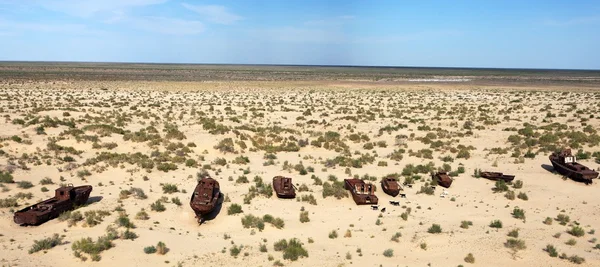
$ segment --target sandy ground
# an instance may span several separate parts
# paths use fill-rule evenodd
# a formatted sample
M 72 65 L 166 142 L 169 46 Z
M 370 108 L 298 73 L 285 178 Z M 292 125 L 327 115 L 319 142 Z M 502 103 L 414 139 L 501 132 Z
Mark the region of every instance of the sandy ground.
M 588 116 L 599 112 L 600 95 L 586 88 L 564 95 L 565 88 L 476 86 L 470 85 L 390 85 L 338 83 L 270 84 L 264 87 L 257 83 L 106 83 L 100 86 L 87 83 L 4 85 L 0 91 L 0 113 L 5 117 L 0 126 L 1 167 L 17 166 L 12 174 L 15 181 L 30 181 L 34 187 L 22 190 L 15 184 L 5 184 L 0 199 L 10 198 L 19 192 L 32 193 L 33 199 L 19 199 L 19 208 L 0 208 L 0 265 L 5 266 L 79 266 L 83 261 L 74 256 L 71 244 L 82 238 L 103 236 L 119 215 L 114 209 L 121 205 L 137 228 L 132 229 L 139 237 L 134 240 L 115 239 L 112 248 L 102 252 L 100 261 L 82 263 L 88 266 L 272 266 L 276 260 L 288 266 L 572 266 L 570 260 L 550 257 L 544 250 L 548 244 L 554 245 L 560 253 L 584 257 L 584 266 L 600 266 L 600 249 L 594 249 L 597 234 L 589 231 L 600 228 L 600 205 L 597 200 L 598 182 L 586 186 L 553 173 L 546 152 L 516 164 L 508 138 L 518 132 L 502 130 L 511 127 L 522 129 L 525 122 L 540 126 L 555 122 L 563 123 L 580 132 L 587 125 L 600 131 L 600 120 Z M 116 127 L 133 132 L 154 124 L 162 138 L 165 121 L 176 125 L 186 138 L 169 142 L 196 143 L 186 157 L 197 160 L 199 165 L 211 164 L 216 158 L 228 159 L 227 166 L 212 165 L 211 176 L 219 181 L 223 192 L 228 198 L 217 217 L 199 226 L 189 205 L 189 198 L 196 183 L 196 174 L 201 168 L 177 164 L 177 170 L 164 172 L 154 168 L 149 172 L 127 163 L 100 171 L 107 164 L 81 165 L 101 152 L 151 154 L 153 150 L 165 151 L 167 142 L 152 147 L 146 142 L 125 141 L 120 133 L 104 135 L 85 130 L 86 135 L 98 135 L 100 144 L 116 142 L 116 148 L 93 148 L 90 141 L 77 142 L 71 134 L 56 143 L 84 152 L 74 156 L 77 167 L 69 171 L 65 170 L 64 154 L 48 150 L 49 139 L 58 137 L 68 126 L 45 127 L 45 135 L 36 134 L 37 124 L 27 126 L 13 123 L 14 118 L 29 121 L 37 116 L 61 119 L 73 118 L 78 129 L 91 124 L 124 124 Z M 342 155 L 334 151 L 309 145 L 296 152 L 278 152 L 274 165 L 263 167 L 265 151 L 255 149 L 249 140 L 247 150 L 235 145 L 238 154 L 220 152 L 214 148 L 224 138 L 241 139 L 235 133 L 211 134 L 203 127 L 202 119 L 213 118 L 225 126 L 281 127 L 297 130 L 295 134 L 279 133 L 281 137 L 315 140 L 318 132 L 337 131 L 354 158 L 365 152 L 376 156 L 373 163 L 350 169 L 351 175 L 375 175 L 380 207 L 386 212 L 356 205 L 351 198 L 322 197 L 323 186 L 313 184 L 313 174 L 325 181 L 329 175 L 347 179 L 346 167 L 325 167 L 322 161 Z M 94 185 L 91 197 L 101 200 L 78 209 L 82 212 L 93 210 L 113 211 L 98 226 L 84 227 L 82 222 L 70 227 L 66 221 L 52 220 L 39 226 L 22 227 L 12 222 L 13 211 L 52 196 L 62 175 L 65 183 Z M 439 197 L 443 189 L 438 187 L 433 195 L 416 194 L 428 178 L 427 174 L 411 188 L 405 188 L 406 199 L 383 194 L 378 181 L 388 173 L 401 173 L 405 165 L 434 163 L 437 168 L 443 166 L 442 157 L 448 155 L 455 159 L 449 163 L 454 171 L 462 164 L 466 171 L 455 178 L 446 198 Z M 308 186 L 311 192 L 300 192 L 297 196 L 314 194 L 317 204 L 259 196 L 244 205 L 244 197 L 257 174 L 267 183 L 277 174 L 292 177 L 295 184 Z M 493 193 L 494 181 L 471 177 L 475 168 L 511 173 L 524 183 L 523 188 L 510 190 L 527 193 L 528 200 L 509 200 L 501 193 Z M 430 148 L 418 139 L 430 132 L 447 132 L 451 137 L 438 139 L 451 144 L 433 151 L 433 159 L 410 156 L 407 152 Z M 273 250 L 273 242 L 291 238 L 300 239 L 309 256 L 293 261 L 283 259 L 283 252 Z M 279 230 L 269 224 L 262 231 L 242 227 L 241 218 L 248 214 L 260 216 L 268 214 L 284 219 L 285 227 Z M 64 235 L 64 243 L 46 251 L 27 254 L 35 241 L 55 234 Z M 525 242 L 527 248 L 517 251 L 505 247 L 508 231 L 519 228 L 519 238 Z M 163 196 L 181 198 L 182 206 L 167 202 L 165 212 L 150 211 L 150 205 Z M 353 142 L 347 138 L 353 133 L 366 134 L 372 142 L 385 141 L 387 146 L 364 149 L 365 141 Z M 148 199 L 120 199 L 119 193 L 132 187 L 142 188 Z M 302 175 L 292 169 L 281 170 L 285 161 L 314 167 L 314 172 Z M 170 249 L 165 255 L 144 254 L 143 247 L 156 245 L 161 240 Z M 447 148 L 473 145 L 469 159 L 459 158 Z M 570 216 L 571 222 L 564 226 L 555 221 L 550 225 L 542 223 L 547 217 L 555 218 L 561 213 Z M 575 221 L 587 231 L 583 237 L 573 237 L 567 231 Z M 473 135 L 462 136 L 464 122 L 469 120 L 482 129 L 472 129 Z M 401 124 L 409 126 L 379 136 L 380 127 Z M 242 204 L 243 214 L 227 215 L 227 208 L 233 203 Z M 162 193 L 163 183 L 176 184 L 180 192 L 169 194 Z M 406 149 L 401 161 L 391 160 L 388 155 L 398 148 Z M 512 218 L 513 207 L 525 209 L 526 220 Z M 309 212 L 310 222 L 300 223 L 299 216 L 302 206 Z M 230 162 L 240 155 L 248 156 L 250 163 L 242 165 Z M 234 182 L 248 168 L 250 184 Z M 150 220 L 138 220 L 133 217 L 143 208 L 148 212 Z M 433 224 L 440 224 L 443 233 L 431 234 L 426 231 Z M 592 158 L 581 162 L 594 170 L 600 167 Z M 228 250 L 234 245 L 244 245 L 236 258 Z M 506 154 L 490 154 L 491 148 L 510 148 Z M 496 229 L 488 226 L 492 220 L 501 220 L 504 228 Z M 92 173 L 83 180 L 76 173 L 84 168 Z M 54 185 L 39 185 L 44 177 L 52 178 Z M 412 210 L 406 221 L 400 217 L 406 207 Z M 467 230 L 460 227 L 463 220 L 473 221 Z M 396 135 L 405 135 L 404 144 L 396 144 Z M 584 151 L 595 152 L 600 149 L 583 144 Z M 269 252 L 259 252 L 259 245 L 265 241 Z M 471 252 L 476 263 L 466 263 L 464 259 Z M 483 117 L 500 122 L 485 126 Z M 546 118 L 548 111 L 567 115 Z M 396 243 L 390 239 L 397 231 L 402 235 Z M 392 258 L 382 255 L 386 249 L 393 249 Z M 21 144 L 10 139 L 15 135 L 25 140 Z M 327 237 L 335 229 L 339 236 L 334 239 Z M 418 130 L 421 125 L 429 125 L 432 130 Z M 400 201 L 400 206 L 388 205 L 391 200 Z M 345 116 L 361 117 L 356 123 Z M 577 241 L 575 245 L 564 244 L 572 238 Z M 310 120 L 329 124 L 306 124 Z M 42 160 L 36 166 L 33 154 Z M 386 161 L 388 166 L 378 166 L 378 161 Z M 253 137 L 254 132 L 239 130 Z M 543 110 L 551 102 L 552 109 Z M 583 126 L 580 118 L 588 118 Z M 302 115 L 309 108 L 311 115 Z M 28 168 L 21 168 L 20 159 Z M 569 111 L 571 102 L 577 106 Z

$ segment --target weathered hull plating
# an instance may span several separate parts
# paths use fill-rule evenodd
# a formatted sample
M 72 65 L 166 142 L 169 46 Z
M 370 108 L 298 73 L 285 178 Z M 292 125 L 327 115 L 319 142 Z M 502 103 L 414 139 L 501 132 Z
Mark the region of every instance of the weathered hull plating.
M 296 194 L 291 178 L 279 176 L 275 176 L 273 179 L 273 186 L 275 193 L 276 194 L 278 198 L 295 198 Z
M 506 182 L 511 182 L 514 180 L 515 176 L 513 175 L 506 175 L 502 173 L 496 172 L 481 172 L 480 176 L 483 178 L 484 178 L 495 181 L 499 180 L 503 180 Z
M 212 212 L 218 204 L 221 194 L 220 190 L 220 186 L 218 182 L 212 178 L 202 178 L 198 183 L 191 197 L 190 202 L 190 206 L 195 213 L 196 217 L 200 219 L 206 215 Z
M 344 189 L 349 190 L 355 203 L 358 205 L 376 205 L 378 202 L 378 197 L 374 193 L 375 189 L 375 185 L 371 184 L 368 184 L 363 181 L 359 179 L 344 179 Z
M 573 170 L 569 168 L 565 165 L 558 162 L 551 157 L 550 156 L 550 160 L 554 169 L 560 174 L 570 178 L 575 181 L 582 182 L 586 184 L 590 184 L 593 183 L 593 179 L 596 179 L 598 176 L 598 172 L 592 171 L 585 172 Z
M 398 195 L 401 189 L 401 188 L 398 182 L 394 179 L 395 180 L 384 180 L 381 182 L 381 186 L 384 192 L 389 195 L 394 197 Z
M 27 207 L 14 213 L 13 219 L 16 224 L 23 225 L 39 225 L 57 217 L 62 213 L 73 209 L 78 206 L 84 205 L 87 201 L 92 190 L 92 186 L 87 185 L 85 186 L 72 187 L 73 195 L 71 196 L 66 196 L 68 199 L 60 199 L 56 196 L 52 198 L 43 201 Z

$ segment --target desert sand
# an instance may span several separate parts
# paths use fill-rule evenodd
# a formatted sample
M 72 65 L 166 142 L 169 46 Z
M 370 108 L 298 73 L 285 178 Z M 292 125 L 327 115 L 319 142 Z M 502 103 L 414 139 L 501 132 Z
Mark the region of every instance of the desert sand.
M 595 249 L 600 221 L 599 182 L 587 185 L 554 174 L 548 158 L 551 148 L 569 147 L 590 157 L 579 162 L 595 170 L 600 167 L 591 154 L 598 151 L 600 93 L 593 87 L 526 85 L 522 86 L 420 83 L 332 82 L 175 82 L 30 82 L 3 84 L 0 90 L 0 113 L 4 118 L 0 127 L 0 168 L 13 176 L 15 183 L 2 183 L 0 199 L 17 199 L 17 206 L 0 208 L 0 265 L 6 266 L 435 266 L 575 266 L 573 255 L 586 259 L 581 266 L 600 266 L 600 249 Z M 75 211 L 110 211 L 97 225 L 86 225 L 86 218 L 70 226 L 68 220 L 55 219 L 38 226 L 16 226 L 12 212 L 52 196 L 59 184 L 92 185 L 91 202 Z M 188 203 L 201 170 L 219 181 L 225 200 L 218 215 L 200 226 Z M 370 179 L 377 187 L 379 210 L 356 205 L 350 197 L 323 196 L 323 186 L 310 177 L 317 176 L 323 183 L 355 176 Z M 126 213 L 138 238 L 132 240 L 118 237 L 112 241 L 112 247 L 99 253 L 96 262 L 86 252 L 79 258 L 74 255 L 73 244 L 83 238 L 106 236 L 108 226 L 121 233 L 127 229 L 117 224 L 120 210 Z M 243 202 L 257 175 L 268 185 L 276 174 L 291 177 L 298 188 L 309 189 L 298 193 L 295 201 L 259 194 L 247 204 Z M 408 164 L 427 166 L 432 170 L 447 167 L 456 175 L 449 190 L 438 186 L 431 195 L 419 191 L 430 181 L 429 171 L 402 175 Z M 504 172 L 523 182 L 522 188 L 507 187 L 523 198 L 508 199 L 505 192 L 494 192 L 495 182 L 473 176 L 476 169 Z M 402 183 L 407 177 L 415 179 L 412 188 L 404 187 L 406 198 L 392 197 L 381 191 L 380 179 L 396 172 Z M 294 238 L 300 240 L 308 256 L 291 261 L 273 248 L 276 241 Z M 280 230 L 267 222 L 263 230 L 243 227 L 242 218 L 249 214 L 262 217 L 268 213 L 286 223 Z M 64 236 L 59 246 L 29 254 L 34 242 L 56 234 Z M 129 160 L 135 152 L 148 156 L 154 167 L 148 168 Z M 162 241 L 169 250 L 164 255 L 144 253 L 144 247 L 155 246 Z M 121 154 L 121 162 L 91 161 L 103 153 Z M 142 129 L 159 136 L 153 139 L 135 141 L 131 138 Z M 140 188 L 148 198 L 125 197 L 120 191 Z M 567 232 L 578 224 L 586 233 L 579 238 Z M 164 212 L 153 211 L 150 206 L 163 197 Z M 174 163 L 175 170 L 162 171 L 157 169 L 161 162 Z M 242 206 L 242 213 L 228 215 L 228 210 L 233 203 Z M 508 246 L 509 238 L 525 243 L 520 249 Z M 512 216 L 515 206 L 525 211 L 525 219 Z M 163 193 L 164 184 L 176 185 L 178 192 Z M 546 245 L 554 245 L 560 257 L 550 257 Z M 562 213 L 571 219 L 563 226 L 555 219 Z M 301 210 L 308 211 L 309 222 L 299 222 Z M 225 138 L 232 138 L 233 147 L 218 146 Z M 306 195 L 314 195 L 316 205 L 301 201 Z M 150 217 L 145 220 L 135 218 L 143 208 Z M 441 233 L 428 233 L 433 224 L 441 226 Z M 319 146 L 313 142 L 322 136 L 331 136 Z M 489 227 L 493 220 L 501 220 L 502 228 Z M 29 181 L 34 186 L 24 189 L 21 181 Z M 518 228 L 518 238 L 507 235 Z M 237 257 L 230 249 L 242 247 Z M 226 165 L 217 164 L 215 160 L 225 158 Z M 470 252 L 475 263 L 464 260 Z M 48 177 L 54 184 L 39 184 Z M 400 206 L 390 206 L 389 201 L 400 201 Z M 470 221 L 473 225 L 460 227 L 463 221 Z M 528 136 L 538 142 L 525 144 Z M 267 252 L 260 252 L 261 244 L 266 245 Z M 383 255 L 385 250 L 393 250 L 393 255 Z M 180 207 L 171 199 L 180 198 Z M 566 244 L 571 238 L 576 244 Z

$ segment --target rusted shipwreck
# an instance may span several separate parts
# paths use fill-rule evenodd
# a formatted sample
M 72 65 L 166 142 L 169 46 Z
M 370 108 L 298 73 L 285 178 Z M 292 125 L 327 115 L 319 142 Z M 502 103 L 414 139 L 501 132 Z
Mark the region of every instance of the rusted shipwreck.
M 586 184 L 591 184 L 593 179 L 598 178 L 599 173 L 583 165 L 576 162 L 576 157 L 572 155 L 570 149 L 564 149 L 563 151 L 557 152 L 552 153 L 549 157 L 554 169 L 559 173 L 572 179 L 576 181 L 583 182 Z
M 296 194 L 295 186 L 294 186 L 292 182 L 292 178 L 280 176 L 275 176 L 273 179 L 273 187 L 277 197 L 282 198 L 295 198 Z
M 216 180 L 210 177 L 202 177 L 198 182 L 191 197 L 190 201 L 190 205 L 192 209 L 195 213 L 199 222 L 203 221 L 205 216 L 212 212 L 219 204 L 221 197 L 220 185 Z
M 495 181 L 499 180 L 503 180 L 508 183 L 513 181 L 515 177 L 514 175 L 508 175 L 504 174 L 501 172 L 491 172 L 485 171 L 480 173 L 480 177 Z
M 353 199 L 357 205 L 361 205 L 378 204 L 378 197 L 374 194 L 376 186 L 370 183 L 366 183 L 362 180 L 353 178 L 355 179 L 344 179 L 344 188 L 350 191 Z
M 381 182 L 381 186 L 384 192 L 389 195 L 394 197 L 398 195 L 402 188 L 399 184 L 397 179 L 392 177 L 385 177 Z
M 453 181 L 453 179 L 444 171 L 439 171 L 439 172 L 431 174 L 432 180 L 436 182 L 439 185 L 443 187 L 448 188 L 450 187 Z
M 66 211 L 71 210 L 86 203 L 92 190 L 92 186 L 86 185 L 74 187 L 71 183 L 66 186 L 61 186 L 55 190 L 55 196 L 51 198 L 30 206 L 29 206 L 14 213 L 14 223 L 21 225 L 38 225 L 48 221 L 57 217 L 62 213 Z

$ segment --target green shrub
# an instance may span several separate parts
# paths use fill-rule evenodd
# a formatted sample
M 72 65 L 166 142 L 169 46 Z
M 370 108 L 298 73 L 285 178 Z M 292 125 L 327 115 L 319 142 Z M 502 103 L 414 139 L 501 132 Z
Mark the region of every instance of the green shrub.
M 569 216 L 563 214 L 559 214 L 556 219 L 561 225 L 566 225 L 570 220 Z
M 549 217 L 545 217 L 547 218 L 542 222 L 547 225 L 552 225 L 553 220 L 551 220 L 553 219 Z
M 310 221 L 309 216 L 309 215 L 308 211 L 301 211 L 300 216 L 300 221 L 301 223 L 305 223 Z
M 510 190 L 506 192 L 504 196 L 508 199 L 510 200 L 514 200 L 515 198 L 515 192 L 511 190 Z
M 156 252 L 157 250 L 155 246 L 150 246 L 146 247 L 142 250 L 144 250 L 144 253 L 149 254 L 157 253 Z
M 496 192 L 504 192 L 508 191 L 508 186 L 505 182 L 504 180 L 497 180 L 495 184 L 495 188 L 493 190 Z
M 169 250 L 163 242 L 158 242 L 157 246 L 156 247 L 156 253 L 160 255 L 162 255 L 166 254 Z
M 520 192 L 517 197 L 520 199 L 527 201 L 528 199 L 528 197 L 526 193 L 522 192 Z
M 161 200 L 157 200 L 157 201 L 151 204 L 151 210 L 154 211 L 161 212 L 166 210 L 166 208 L 162 202 Z
M 519 234 L 519 229 L 514 229 L 510 231 L 507 235 L 510 237 L 518 238 Z
M 43 250 L 48 250 L 54 247 L 62 244 L 63 237 L 62 237 L 57 234 L 55 234 L 51 237 L 39 240 L 35 240 L 33 245 L 28 252 L 30 254 Z
M 469 227 L 473 225 L 471 221 L 463 221 L 462 220 L 461 225 L 460 227 L 464 229 L 468 229 Z
M 558 255 L 558 253 L 556 249 L 553 245 L 548 244 L 545 250 L 547 251 L 551 258 L 552 257 L 557 257 Z
M 502 222 L 499 220 L 495 220 L 491 222 L 489 226 L 493 228 L 502 228 Z
M 165 185 L 164 183 L 162 187 L 163 193 L 169 194 L 179 192 L 179 191 L 176 185 L 167 183 Z
M 525 220 L 525 212 L 524 210 L 517 207 L 516 206 L 513 210 L 512 214 L 514 218 L 521 219 Z
M 433 234 L 441 233 L 442 231 L 441 226 L 438 224 L 433 224 L 428 230 L 427 232 Z
M 265 224 L 264 225 L 264 221 L 262 218 L 255 216 L 251 214 L 249 214 L 242 217 L 241 221 L 244 228 L 258 228 L 260 232 L 261 231 L 264 230 Z
M 566 231 L 570 234 L 577 237 L 580 237 L 585 235 L 585 230 L 582 228 L 578 226 L 573 226 L 570 230 Z
M 40 182 L 41 185 L 45 185 L 54 184 L 54 183 L 51 178 L 45 177 L 47 178 L 42 179 Z
M 518 189 L 522 188 L 523 186 L 523 182 L 520 180 L 516 180 L 513 184 L 513 188 Z
M 516 251 L 526 249 L 526 246 L 524 241 L 519 239 L 509 238 L 505 244 L 506 247 L 512 249 Z
M 237 245 L 233 245 L 230 249 L 230 255 L 234 257 L 237 257 L 241 251 L 243 247 L 244 246 L 240 246 L 238 247 Z
M 86 253 L 91 256 L 93 261 L 97 261 L 101 259 L 99 255 L 102 251 L 107 250 L 113 247 L 112 239 L 108 236 L 100 236 L 95 243 L 90 237 L 85 238 L 75 241 L 72 245 L 72 249 L 77 255 L 81 255 L 81 253 Z
M 402 236 L 400 232 L 395 233 L 392 237 L 391 240 L 391 241 L 398 242 L 399 242 L 399 238 Z
M 230 207 L 228 207 L 227 213 L 228 215 L 232 215 L 236 214 L 241 213 L 243 212 L 242 207 L 238 204 L 233 203 Z
M 585 262 L 585 259 L 582 257 L 575 255 L 573 255 L 568 258 L 570 262 L 577 264 L 581 264 Z
M 118 226 L 122 227 L 131 228 L 135 228 L 135 226 L 130 220 L 126 213 L 122 212 L 121 212 L 115 222 Z
M 386 249 L 383 253 L 384 256 L 390 258 L 388 257 L 392 257 L 394 253 L 393 254 L 393 249 Z
M 475 264 L 475 259 L 472 253 L 469 253 L 464 259 L 465 262 L 473 264 L 474 262 Z
M 14 183 L 14 179 L 11 173 L 9 172 L 0 171 L 0 183 Z
M 18 182 L 17 183 L 17 187 L 20 188 L 24 189 L 28 189 L 34 186 L 31 182 L 27 181 L 20 181 Z
M 330 239 L 334 239 L 338 237 L 337 231 L 334 230 L 330 232 L 329 235 L 328 235 Z
M 329 196 L 333 196 L 338 199 L 348 197 L 348 191 L 344 189 L 344 185 L 343 182 L 337 181 L 333 181 L 331 185 L 329 182 L 324 182 L 323 185 L 323 198 L 325 198 Z

